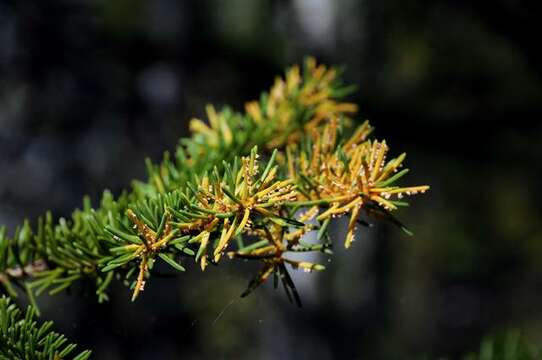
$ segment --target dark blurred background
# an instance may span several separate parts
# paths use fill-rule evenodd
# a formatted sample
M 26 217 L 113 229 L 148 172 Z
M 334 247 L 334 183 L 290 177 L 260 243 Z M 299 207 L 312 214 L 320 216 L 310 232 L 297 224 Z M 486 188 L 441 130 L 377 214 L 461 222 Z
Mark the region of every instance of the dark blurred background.
M 339 245 L 324 274 L 294 274 L 305 307 L 298 310 L 268 284 L 246 299 L 238 299 L 255 270 L 253 264 L 226 262 L 203 273 L 195 269 L 173 279 L 153 277 L 142 298 L 132 305 L 128 289 L 117 283 L 110 302 L 98 306 L 91 290 L 83 288 L 66 295 L 40 299 L 46 318 L 54 319 L 61 331 L 95 353 L 94 359 L 387 359 L 452 357 L 477 348 L 483 335 L 518 328 L 534 343 L 542 346 L 542 258 L 541 191 L 537 180 L 542 174 L 542 61 L 538 36 L 539 18 L 529 4 L 515 0 L 496 0 L 490 3 L 465 1 L 334 0 L 255 1 L 95 0 L 0 0 L 0 222 L 12 230 L 26 218 L 33 220 L 50 208 L 56 216 L 68 216 L 87 193 L 96 201 L 105 187 L 117 194 L 134 178 L 145 179 L 144 156 L 159 160 L 164 150 L 172 150 L 181 136 L 187 136 L 187 119 L 203 115 L 204 103 L 229 104 L 240 111 L 246 100 L 255 99 L 287 65 L 300 62 L 309 53 L 326 63 L 345 65 L 345 80 L 360 87 L 350 99 L 361 105 L 359 120 L 370 119 L 377 128 L 376 137 L 387 139 L 394 153 L 408 152 L 409 184 L 431 184 L 430 193 L 413 199 L 411 208 L 398 214 L 416 234 L 411 239 L 387 224 L 364 230 L 348 253 Z M 334 225 L 338 240 L 343 237 L 341 222 Z

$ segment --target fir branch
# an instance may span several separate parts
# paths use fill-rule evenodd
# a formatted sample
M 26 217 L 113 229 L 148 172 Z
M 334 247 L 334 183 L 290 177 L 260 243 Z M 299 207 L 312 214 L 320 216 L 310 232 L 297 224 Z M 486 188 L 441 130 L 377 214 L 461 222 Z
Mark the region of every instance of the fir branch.
M 187 260 L 194 259 L 204 271 L 209 263 L 219 263 L 225 253 L 230 258 L 250 259 L 262 262 L 262 270 L 250 284 L 245 296 L 272 275 L 281 280 L 288 297 L 300 304 L 299 297 L 285 265 L 307 271 L 324 270 L 322 265 L 288 259 L 288 252 L 330 251 L 327 230 L 330 218 L 350 214 L 351 219 L 345 244 L 348 248 L 353 240 L 355 226 L 361 211 L 400 224 L 391 214 L 400 203 L 389 198 L 426 191 L 428 187 L 400 187 L 395 184 L 405 172 L 396 172 L 404 160 L 404 155 L 386 163 L 387 143 L 367 140 L 372 128 L 366 122 L 348 137 L 342 129 L 349 126 L 349 120 L 345 115 L 356 110 L 354 105 L 336 101 L 343 88 L 334 69 L 328 69 L 309 58 L 302 73 L 296 66 L 288 70 L 284 79 L 278 78 L 269 93 L 263 94 L 260 101 L 248 103 L 244 116 L 225 109 L 218 113 L 211 106 L 207 107 L 209 126 L 199 120 L 192 120 L 193 138 L 182 139 L 174 161 L 166 154 L 160 166 L 148 163 L 149 179 L 147 183 L 135 182 L 131 193 L 124 193 L 116 200 L 106 191 L 98 208 L 93 209 L 88 199 L 84 199 L 83 208 L 74 212 L 70 220 L 61 219 L 55 224 L 50 213 L 39 220 L 37 230 L 32 230 L 27 221 L 11 238 L 6 237 L 4 228 L 0 230 L 0 280 L 11 295 L 16 295 L 12 283 L 23 285 L 31 299 L 45 291 L 54 294 L 70 287 L 78 280 L 85 278 L 94 280 L 99 301 L 107 300 L 107 290 L 113 279 L 123 280 L 133 291 L 132 299 L 136 299 L 142 291 L 156 261 L 163 261 L 178 271 L 184 271 Z M 275 149 L 266 165 L 259 167 L 258 145 L 265 150 Z M 317 231 L 321 244 L 304 244 L 301 238 L 310 231 Z M 303 216 L 295 217 L 299 209 L 307 210 Z M 306 223 L 315 219 L 317 226 Z M 44 265 L 38 271 L 34 264 Z
M 0 299 L 0 360 L 60 360 L 70 358 L 74 360 L 85 360 L 89 358 L 91 354 L 90 350 L 84 351 L 75 356 L 70 356 L 77 346 L 72 343 L 68 343 L 64 335 L 56 333 L 51 330 L 53 323 L 48 321 L 38 325 L 34 319 L 36 311 L 33 307 L 29 306 L 24 314 L 16 305 L 12 304 L 9 298 L 2 296 Z

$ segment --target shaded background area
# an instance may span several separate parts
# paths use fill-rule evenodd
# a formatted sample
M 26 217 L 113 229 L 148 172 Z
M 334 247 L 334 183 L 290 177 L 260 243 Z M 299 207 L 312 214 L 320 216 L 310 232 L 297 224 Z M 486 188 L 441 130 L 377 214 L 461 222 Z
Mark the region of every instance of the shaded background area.
M 118 194 L 134 178 L 144 178 L 144 156 L 159 160 L 164 150 L 173 149 L 180 136 L 187 136 L 187 119 L 203 115 L 204 103 L 229 104 L 240 111 L 245 101 L 256 98 L 285 67 L 312 53 L 325 63 L 346 65 L 346 81 L 360 86 L 351 99 L 361 105 L 359 120 L 369 118 L 377 128 L 376 137 L 387 139 L 395 155 L 406 150 L 410 169 L 409 182 L 431 184 L 430 194 L 413 199 L 411 208 L 398 215 L 416 232 L 411 239 L 386 224 L 361 232 L 351 251 L 345 252 L 339 245 L 324 274 L 295 274 L 305 305 L 300 311 L 267 285 L 243 301 L 238 298 L 255 270 L 252 264 L 226 262 L 203 273 L 195 270 L 174 278 L 154 278 L 138 302 L 130 304 L 128 290 L 117 284 L 110 302 L 99 306 L 89 288 L 78 289 L 71 294 L 41 299 L 45 317 L 56 320 L 58 329 L 95 353 L 95 359 L 255 359 L 331 359 L 335 358 L 394 359 L 452 356 L 477 348 L 482 335 L 517 327 L 532 341 L 542 346 L 542 238 L 540 177 L 542 172 L 542 61 L 535 36 L 538 24 L 536 13 L 526 2 L 497 0 L 489 6 L 466 1 L 330 0 L 259 1 L 94 0 L 48 1 L 0 1 L 0 222 L 12 229 L 26 217 L 32 220 L 50 208 L 56 216 L 67 216 L 86 194 L 97 200 L 105 187 Z M 336 223 L 337 238 L 341 238 L 341 223 Z

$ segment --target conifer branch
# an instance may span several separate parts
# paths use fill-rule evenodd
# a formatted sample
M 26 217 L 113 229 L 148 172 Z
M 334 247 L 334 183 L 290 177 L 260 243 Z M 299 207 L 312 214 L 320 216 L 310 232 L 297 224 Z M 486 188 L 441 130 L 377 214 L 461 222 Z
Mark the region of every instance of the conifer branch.
M 53 323 L 48 321 L 38 325 L 34 319 L 36 311 L 33 307 L 29 306 L 25 313 L 24 313 L 6 297 L 2 296 L 0 299 L 0 360 L 62 360 L 66 359 L 81 360 L 85 360 L 89 358 L 91 354 L 90 350 L 84 351 L 75 356 L 70 356 L 76 348 L 76 344 L 68 343 L 65 336 L 54 332 L 51 330 Z
M 99 302 L 108 299 L 107 290 L 113 279 L 119 279 L 132 289 L 133 301 L 139 296 L 151 274 L 155 261 L 162 261 L 178 271 L 184 271 L 189 260 L 194 259 L 204 271 L 208 264 L 218 264 L 226 254 L 229 258 L 251 259 L 262 263 L 262 270 L 250 283 L 243 297 L 271 277 L 281 281 L 288 297 L 300 305 L 300 299 L 286 267 L 320 272 L 325 266 L 289 259 L 288 253 L 316 251 L 330 253 L 331 241 L 327 228 L 332 218 L 349 214 L 350 220 L 345 246 L 351 246 L 360 213 L 388 220 L 406 230 L 392 214 L 397 207 L 406 205 L 401 197 L 428 190 L 427 186 L 401 187 L 396 184 L 406 171 L 398 171 L 404 160 L 404 155 L 386 162 L 388 147 L 385 143 L 367 139 L 372 129 L 367 122 L 347 137 L 350 122 L 347 115 L 356 111 L 355 105 L 338 101 L 348 88 L 341 85 L 336 72 L 308 58 L 302 72 L 296 65 L 287 71 L 285 78 L 277 78 L 269 93 L 264 93 L 259 102 L 248 102 L 245 115 L 226 108 L 218 112 L 211 106 L 207 106 L 208 124 L 196 119 L 189 124 L 194 136 L 182 139 L 173 160 L 167 152 L 159 166 L 147 161 L 149 177 L 147 182 L 134 182 L 131 193 L 124 193 L 116 199 L 106 190 L 99 207 L 93 209 L 87 197 L 83 202 L 83 208 L 74 212 L 70 220 L 61 219 L 54 223 L 51 213 L 40 219 L 35 230 L 26 221 L 11 239 L 0 229 L 0 281 L 9 294 L 16 296 L 12 283 L 25 287 L 31 301 L 45 291 L 54 294 L 70 287 L 79 279 L 94 279 Z M 307 244 L 302 239 L 305 234 L 316 231 L 319 244 Z M 270 159 L 261 167 L 260 162 L 264 156 Z M 298 216 L 301 209 L 307 212 Z

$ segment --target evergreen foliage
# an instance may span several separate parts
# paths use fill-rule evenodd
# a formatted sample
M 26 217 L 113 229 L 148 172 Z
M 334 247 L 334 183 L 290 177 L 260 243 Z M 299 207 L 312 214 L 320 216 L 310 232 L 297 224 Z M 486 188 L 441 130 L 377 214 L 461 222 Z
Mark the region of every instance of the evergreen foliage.
M 357 108 L 354 104 L 338 102 L 340 98 L 349 92 L 349 88 L 343 85 L 337 75 L 337 70 L 318 65 L 312 58 L 307 60 L 302 72 L 297 65 L 288 70 L 284 79 L 277 78 L 274 85 L 268 93 L 263 93 L 260 100 L 246 103 L 247 113 L 237 113 L 226 107 L 217 113 L 211 105 L 207 107 L 210 127 L 197 118 L 191 121 L 190 127 L 194 132 L 193 138 L 182 138 L 173 158 L 167 151 L 161 164 L 153 164 L 147 159 L 149 177 L 147 182 L 134 181 L 131 192 L 125 192 L 115 199 L 109 191 L 105 191 L 99 207 L 93 207 L 88 198 L 84 198 L 82 209 L 75 210 L 70 219 L 61 218 L 55 221 L 50 212 L 39 219 L 36 227 L 32 228 L 27 220 L 16 232 L 12 238 L 7 238 L 5 228 L 0 228 L 0 280 L 6 292 L 15 297 L 13 282 L 24 286 L 31 298 L 46 291 L 55 294 L 73 285 L 78 279 L 89 278 L 95 282 L 98 301 L 108 300 L 107 289 L 113 278 L 123 279 L 134 287 L 136 282 L 132 278 L 134 268 L 123 267 L 127 260 L 133 260 L 143 253 L 125 254 L 126 248 L 118 248 L 126 241 L 138 244 L 139 234 L 132 227 L 138 218 L 154 231 L 158 230 L 157 222 L 168 219 L 173 213 L 166 217 L 159 215 L 166 210 L 158 206 L 169 200 L 161 196 L 176 190 L 179 194 L 187 191 L 191 183 L 196 185 L 205 172 L 213 170 L 215 174 L 222 168 L 224 163 L 231 163 L 235 157 L 248 154 L 255 145 L 268 150 L 299 139 L 307 129 L 315 128 L 331 117 L 342 117 L 347 121 L 346 114 L 354 112 Z M 181 211 L 188 204 L 184 202 L 170 208 Z M 159 256 L 163 259 L 172 259 L 166 252 Z M 136 296 L 143 282 L 139 281 L 139 285 L 134 292 Z M 168 249 L 179 243 L 179 239 L 170 239 L 175 241 Z M 182 254 L 190 256 L 190 250 L 186 249 Z
M 39 326 L 35 320 L 35 309 L 30 305 L 24 314 L 8 297 L 2 296 L 0 299 L 0 359 L 5 360 L 60 360 L 70 358 L 74 360 L 85 360 L 89 358 L 91 354 L 90 350 L 84 351 L 73 357 L 67 357 L 75 351 L 76 345 L 71 343 L 62 335 L 51 330 L 53 323 L 50 321 L 45 322 Z
M 70 219 L 54 219 L 51 212 L 40 218 L 34 228 L 27 221 L 9 238 L 4 227 L 0 229 L 0 280 L 6 293 L 15 297 L 14 284 L 24 288 L 33 305 L 35 296 L 47 292 L 52 295 L 69 288 L 82 279 L 91 279 L 95 282 L 98 301 L 107 301 L 109 287 L 113 280 L 120 280 L 132 289 L 132 301 L 139 296 L 151 274 L 155 261 L 162 261 L 181 273 L 193 259 L 203 271 L 210 264 L 216 265 L 226 257 L 260 261 L 261 270 L 248 285 L 245 296 L 273 275 L 276 286 L 280 280 L 289 299 L 302 305 L 287 267 L 308 271 L 323 271 L 324 265 L 289 259 L 289 253 L 318 251 L 331 254 L 332 240 L 327 230 L 333 217 L 350 216 L 345 246 L 352 246 L 357 224 L 368 225 L 360 217 L 361 213 L 390 222 L 409 232 L 391 213 L 399 207 L 408 205 L 402 197 L 427 191 L 428 186 L 403 187 L 397 184 L 409 170 L 400 170 L 406 154 L 387 160 L 388 146 L 386 142 L 368 139 L 373 129 L 367 121 L 355 129 L 349 116 L 357 111 L 356 105 L 340 101 L 351 90 L 340 81 L 338 69 L 317 65 L 314 59 L 309 58 L 302 69 L 293 65 L 282 78 L 277 78 L 270 91 L 262 94 L 260 100 L 246 103 L 246 113 L 237 113 L 227 107 L 217 112 L 211 105 L 207 107 L 208 123 L 194 118 L 190 124 L 193 137 L 182 139 L 173 156 L 166 152 L 161 163 L 155 164 L 147 160 L 148 178 L 146 182 L 135 181 L 130 190 L 116 198 L 106 190 L 98 207 L 93 206 L 88 198 L 84 198 L 82 208 L 74 211 Z M 306 243 L 303 235 L 315 231 L 318 243 Z

